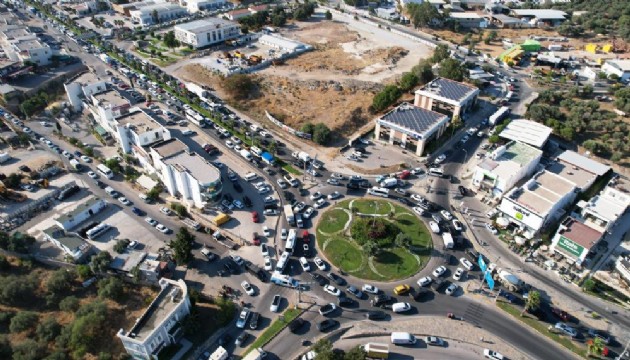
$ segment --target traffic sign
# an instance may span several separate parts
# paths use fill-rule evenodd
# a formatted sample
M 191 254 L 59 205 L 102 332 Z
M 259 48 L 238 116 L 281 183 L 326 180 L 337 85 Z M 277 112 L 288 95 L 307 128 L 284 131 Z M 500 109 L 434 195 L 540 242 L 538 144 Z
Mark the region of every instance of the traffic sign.
M 481 254 L 479 254 L 478 260 L 478 264 L 482 272 L 485 272 L 487 268 L 487 266 Z
M 486 272 L 485 274 L 485 278 L 487 283 L 490 290 L 493 290 L 494 288 L 495 282 L 493 278 L 492 279 L 492 275 L 490 272 Z

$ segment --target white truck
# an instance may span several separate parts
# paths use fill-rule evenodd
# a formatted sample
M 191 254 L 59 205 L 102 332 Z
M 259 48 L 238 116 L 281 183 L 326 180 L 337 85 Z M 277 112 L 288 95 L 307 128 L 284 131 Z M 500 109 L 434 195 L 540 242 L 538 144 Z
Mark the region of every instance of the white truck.
M 291 226 L 295 226 L 295 218 L 293 210 L 291 205 L 289 204 L 285 205 L 284 206 L 284 213 L 287 221 Z
M 244 360 L 260 360 L 266 357 L 267 353 L 261 348 L 256 348 L 251 351 L 248 355 L 241 359 Z
M 7 153 L 0 153 L 0 164 L 1 164 L 10 160 L 11 158 L 11 156 Z
M 247 160 L 250 161 L 254 158 L 253 157 L 250 151 L 249 151 L 245 149 L 241 149 L 243 150 L 240 150 L 240 155 Z
M 212 353 L 208 359 L 209 360 L 225 360 L 229 358 L 229 354 L 226 349 L 221 346 L 219 346 L 219 348 Z
M 305 162 L 309 162 L 311 159 L 310 155 L 308 153 L 302 152 L 293 152 L 292 155 L 293 157 L 303 161 Z
M 206 99 L 208 94 L 207 90 L 203 89 L 204 88 L 196 84 L 189 82 L 185 82 L 185 86 L 187 90 L 195 94 L 201 98 Z
M 361 346 L 364 351 L 365 351 L 368 358 L 381 359 L 387 359 L 389 354 L 389 348 L 388 344 L 376 343 L 368 343 Z
M 454 241 L 452 236 L 450 232 L 444 232 L 442 235 L 445 248 L 448 249 L 453 249 L 454 247 Z

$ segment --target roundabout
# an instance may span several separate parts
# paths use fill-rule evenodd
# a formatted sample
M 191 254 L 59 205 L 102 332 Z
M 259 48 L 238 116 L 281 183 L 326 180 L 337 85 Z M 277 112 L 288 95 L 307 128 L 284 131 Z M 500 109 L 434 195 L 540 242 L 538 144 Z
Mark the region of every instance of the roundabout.
M 430 258 L 432 247 L 431 234 L 422 221 L 410 210 L 386 200 L 369 199 L 354 199 L 342 201 L 334 205 L 322 214 L 316 227 L 317 243 L 320 251 L 333 266 L 348 274 L 360 279 L 385 282 L 405 279 L 414 275 L 426 266 Z

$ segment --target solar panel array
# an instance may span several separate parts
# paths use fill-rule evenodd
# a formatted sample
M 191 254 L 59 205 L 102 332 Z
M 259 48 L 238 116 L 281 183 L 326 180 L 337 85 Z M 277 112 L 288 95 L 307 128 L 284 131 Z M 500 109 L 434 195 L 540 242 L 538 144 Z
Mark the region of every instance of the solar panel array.
M 381 120 L 416 133 L 422 134 L 433 127 L 448 116 L 436 112 L 420 108 L 407 103 L 403 103 L 397 108 L 391 111 L 382 117 Z

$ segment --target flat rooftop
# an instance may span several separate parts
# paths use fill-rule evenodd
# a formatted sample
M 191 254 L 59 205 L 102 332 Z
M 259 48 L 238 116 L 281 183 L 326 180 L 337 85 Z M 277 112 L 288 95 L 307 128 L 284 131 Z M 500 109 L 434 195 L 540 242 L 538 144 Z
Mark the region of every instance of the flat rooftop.
M 2 31 L 2 35 L 8 39 L 15 39 L 17 38 L 31 36 L 35 37 L 37 36 L 33 34 L 25 27 L 20 27 L 15 27 L 7 29 Z
M 55 225 L 55 226 L 49 228 L 44 230 L 44 234 L 45 233 L 52 238 L 56 239 L 60 243 L 69 249 L 73 251 L 86 247 L 89 247 L 89 244 L 83 239 L 75 234 L 66 232 L 61 228 Z
M 607 60 L 606 63 L 624 72 L 630 72 L 630 60 Z
M 186 11 L 186 9 L 177 4 L 167 3 L 159 3 L 151 5 L 144 6 L 135 10 L 131 10 L 131 12 L 139 12 L 143 15 L 152 14 L 154 10 L 158 13 L 165 12 L 174 11 L 178 10 L 184 12 Z
M 75 208 L 73 210 L 62 215 L 55 220 L 62 223 L 77 216 L 77 215 L 82 213 L 97 203 L 104 201 L 98 197 L 92 196 L 86 201 L 80 204 Z
M 539 123 L 529 120 L 521 119 L 511 121 L 499 135 L 501 137 L 511 140 L 515 140 L 540 148 L 545 144 L 552 132 L 551 128 Z
M 591 249 L 602 236 L 602 233 L 572 218 L 563 221 L 563 225 L 567 228 L 558 232 L 565 237 L 587 249 Z
M 534 17 L 540 19 L 557 20 L 566 19 L 567 14 L 563 11 L 551 9 L 513 9 L 512 13 L 517 16 L 530 17 Z
M 213 30 L 225 27 L 234 26 L 239 26 L 239 25 L 231 21 L 220 18 L 207 18 L 209 19 L 204 19 L 176 25 L 174 30 L 179 30 L 186 31 L 197 34 L 205 33 Z
M 508 194 L 508 198 L 542 217 L 546 216 L 552 207 L 567 194 L 573 190 L 574 184 L 557 175 L 547 171 L 543 171 L 535 176 L 522 186 L 514 189 Z
M 587 185 L 591 184 L 593 180 L 597 177 L 597 175 L 578 167 L 560 160 L 558 160 L 547 167 L 547 170 L 573 183 L 583 191 Z
M 44 48 L 48 48 L 49 46 L 47 44 L 43 44 L 43 43 L 36 39 L 25 39 L 23 40 L 18 40 L 13 42 L 13 45 L 20 51 L 27 51 Z
M 493 172 L 501 178 L 509 178 L 521 169 L 542 155 L 542 151 L 528 145 L 516 141 L 512 141 L 505 146 L 505 151 L 494 157 L 494 153 L 488 157 L 478 165 L 481 168 Z M 499 147 L 495 152 L 501 149 Z
M 598 162 L 571 150 L 567 150 L 558 156 L 558 160 L 565 162 L 600 176 L 605 174 L 611 169 L 610 166 L 602 164 Z
M 158 129 L 162 127 L 158 122 L 144 112 L 142 111 L 138 111 L 131 113 L 127 114 L 116 119 L 119 125 L 127 127 L 133 129 L 137 134 L 141 134 L 152 131 Z
M 176 154 L 186 151 L 188 147 L 180 141 L 176 139 L 171 139 L 173 140 L 166 141 L 153 146 L 152 145 L 152 149 L 156 151 L 161 158 L 168 158 Z
M 221 177 L 221 173 L 217 168 L 209 163 L 199 155 L 190 155 L 186 152 L 180 152 L 168 158 L 161 160 L 166 164 L 173 166 L 181 172 L 189 172 L 201 185 L 217 182 Z
M 182 290 L 175 284 L 168 282 L 160 291 L 149 307 L 130 331 L 127 335 L 136 339 L 145 340 L 179 304 L 182 300 Z M 171 292 L 175 289 L 179 289 L 179 295 L 175 297 L 175 301 L 171 301 Z
M 121 95 L 115 90 L 110 90 L 108 91 L 100 92 L 100 93 L 92 95 L 99 103 L 99 105 L 103 106 L 110 105 L 114 107 L 129 105 L 129 101 Z
M 386 125 L 394 125 L 405 130 L 416 134 L 421 138 L 425 138 L 431 135 L 431 131 L 438 125 L 448 120 L 448 116 L 440 113 L 418 107 L 408 103 L 403 103 L 378 119 Z
M 474 12 L 455 12 L 450 14 L 450 18 L 459 19 L 483 19 L 483 16 L 480 15 Z
M 461 102 L 479 92 L 479 89 L 474 86 L 444 78 L 437 78 L 430 82 L 420 89 L 415 92 L 418 93 L 429 96 L 438 96 L 452 101 Z

